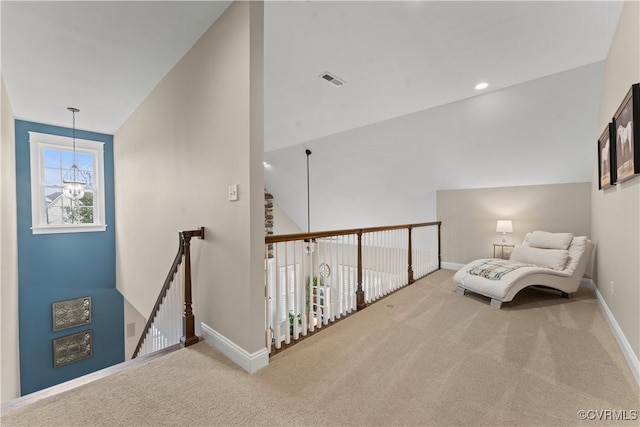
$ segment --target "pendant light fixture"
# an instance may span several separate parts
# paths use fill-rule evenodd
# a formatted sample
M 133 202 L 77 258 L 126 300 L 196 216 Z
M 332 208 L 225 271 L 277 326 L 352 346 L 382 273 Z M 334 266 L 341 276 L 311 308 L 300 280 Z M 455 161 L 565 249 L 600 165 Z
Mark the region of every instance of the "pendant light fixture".
M 310 186 L 309 163 L 309 156 L 313 153 L 308 149 L 305 150 L 306 158 L 306 165 L 307 187 L 307 233 L 310 233 Z M 305 239 L 305 253 L 310 254 L 314 252 L 316 240 L 314 239 Z
M 70 170 L 63 176 L 63 195 L 73 201 L 81 199 L 85 193 L 86 182 L 83 178 L 83 174 L 79 169 L 77 164 L 76 141 L 75 114 L 80 110 L 73 107 L 66 108 L 72 113 L 73 121 L 73 163 Z

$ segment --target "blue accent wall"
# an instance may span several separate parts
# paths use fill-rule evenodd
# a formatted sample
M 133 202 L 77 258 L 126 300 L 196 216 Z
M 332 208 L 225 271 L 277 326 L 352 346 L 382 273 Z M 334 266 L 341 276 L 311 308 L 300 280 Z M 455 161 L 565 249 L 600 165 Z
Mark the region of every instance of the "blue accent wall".
M 105 211 L 107 230 L 103 232 L 89 232 L 33 235 L 31 231 L 31 188 L 29 131 L 68 137 L 72 137 L 72 129 L 16 120 L 15 125 L 16 138 L 17 212 L 19 295 L 19 323 L 21 391 L 23 395 L 69 380 L 124 361 L 124 303 L 122 295 L 116 290 L 115 252 L 114 170 L 113 165 L 113 135 L 76 130 L 76 138 L 104 142 Z M 93 329 L 93 355 L 86 359 L 57 368 L 53 367 L 53 339 L 82 331 Z M 83 297 L 92 296 L 92 323 L 54 332 L 52 324 L 52 302 Z

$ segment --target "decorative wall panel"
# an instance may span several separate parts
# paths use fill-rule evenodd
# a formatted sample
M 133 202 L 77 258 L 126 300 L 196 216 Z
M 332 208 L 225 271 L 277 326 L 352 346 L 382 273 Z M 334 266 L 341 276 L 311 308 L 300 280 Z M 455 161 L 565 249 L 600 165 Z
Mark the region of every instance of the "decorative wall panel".
M 92 356 L 93 345 L 92 344 L 92 330 L 87 330 L 82 332 L 61 337 L 53 340 L 53 354 L 54 366 L 55 368 L 84 359 Z
M 91 323 L 91 297 L 88 296 L 75 299 L 57 302 L 52 303 L 53 327 L 54 332 L 77 326 Z

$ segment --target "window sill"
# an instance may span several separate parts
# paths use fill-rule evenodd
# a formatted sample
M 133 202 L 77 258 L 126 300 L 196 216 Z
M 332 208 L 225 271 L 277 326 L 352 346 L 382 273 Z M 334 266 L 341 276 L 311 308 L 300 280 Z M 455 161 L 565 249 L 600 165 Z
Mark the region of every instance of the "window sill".
M 105 225 L 89 224 L 85 225 L 80 224 L 76 225 L 71 225 L 50 226 L 31 227 L 32 234 L 45 234 L 68 233 L 96 232 L 101 232 L 106 231 L 107 226 Z

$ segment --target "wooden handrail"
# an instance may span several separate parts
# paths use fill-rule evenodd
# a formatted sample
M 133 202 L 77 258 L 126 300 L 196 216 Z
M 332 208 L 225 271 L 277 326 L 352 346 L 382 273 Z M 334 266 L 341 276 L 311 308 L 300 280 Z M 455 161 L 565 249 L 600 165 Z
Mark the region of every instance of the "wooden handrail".
M 204 226 L 199 229 L 179 232 L 179 246 L 178 251 L 158 296 L 135 349 L 132 358 L 136 358 L 152 325 L 155 318 L 176 274 L 185 254 L 189 255 L 185 268 L 185 313 L 183 316 L 183 335 L 181 341 L 184 339 L 183 345 L 187 346 L 199 341 L 196 336 L 193 343 L 194 332 L 192 327 L 190 336 L 186 331 L 184 319 L 189 318 L 192 326 L 194 324 L 191 296 L 191 279 L 190 256 L 190 238 L 197 237 L 204 240 Z M 187 299 L 188 301 L 188 313 L 189 317 L 187 317 Z M 186 344 L 187 340 L 190 343 Z
M 437 221 L 433 222 L 419 223 L 413 224 L 409 224 L 390 226 L 375 227 L 326 231 L 306 233 L 301 233 L 278 235 L 265 236 L 265 244 L 297 240 L 313 239 L 362 233 L 368 233 L 382 231 L 401 229 L 406 229 L 437 225 L 439 228 L 441 224 L 441 221 Z

